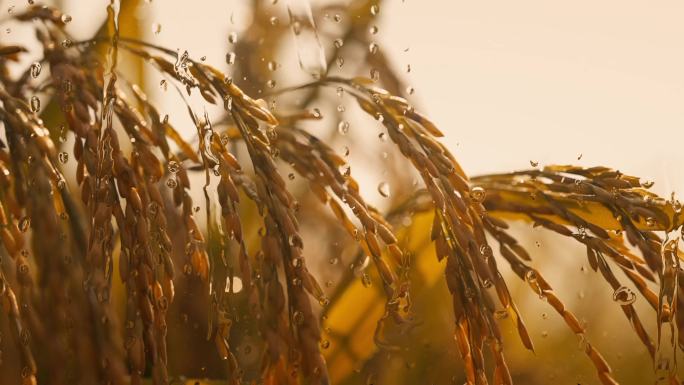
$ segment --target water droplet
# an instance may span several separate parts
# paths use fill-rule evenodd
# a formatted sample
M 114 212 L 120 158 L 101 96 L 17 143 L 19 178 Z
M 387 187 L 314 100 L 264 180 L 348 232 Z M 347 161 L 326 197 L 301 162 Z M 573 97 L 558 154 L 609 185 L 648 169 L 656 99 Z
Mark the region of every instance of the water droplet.
M 278 67 L 278 66 L 277 62 L 273 61 L 269 61 L 267 65 L 268 69 L 271 71 L 276 71 Z
M 489 245 L 485 244 L 484 244 L 480 246 L 480 253 L 484 256 L 489 256 L 493 255 L 492 250 L 492 249 Z
M 656 221 L 655 218 L 651 217 L 647 217 L 646 219 L 646 223 L 648 227 L 654 227 L 656 225 Z
M 524 276 L 525 281 L 529 283 L 533 283 L 536 282 L 537 278 L 536 272 L 535 271 L 530 269 L 531 270 L 527 270 Z
M 374 25 L 369 28 L 369 33 L 373 35 L 374 35 L 378 33 L 378 27 Z
M 232 31 L 229 35 L 228 39 L 229 43 L 234 44 L 237 42 L 237 33 L 233 32 Z
M 530 160 L 529 162 L 532 167 L 537 167 L 539 163 L 536 161 Z
M 361 278 L 363 286 L 368 288 L 369 287 L 373 284 L 372 283 L 370 276 L 369 277 L 368 273 L 363 273 Z
M 503 319 L 505 319 L 509 316 L 508 311 L 504 310 L 497 310 L 499 311 L 495 311 L 494 314 L 495 318 L 500 320 Z
M 152 26 L 152 31 L 154 35 L 159 35 L 162 29 L 162 25 L 159 23 L 153 23 Z
M 58 155 L 58 160 L 61 162 L 59 163 L 65 164 L 68 162 L 69 156 L 67 152 L 60 152 Z
M 160 82 L 160 88 L 164 91 L 166 91 L 168 87 L 167 81 L 164 79 L 163 78 Z
M 344 45 L 344 41 L 340 38 L 338 38 L 334 40 L 334 46 L 339 49 L 340 48 Z
M 483 202 L 486 196 L 486 192 L 485 189 L 479 186 L 475 186 L 471 188 L 470 192 L 470 196 L 473 201 L 478 203 Z
M 654 182 L 652 181 L 645 181 L 641 183 L 641 186 L 647 189 L 652 187 L 654 184 Z
M 268 80 L 266 84 L 268 88 L 274 88 L 276 85 L 276 81 L 271 79 L 272 80 Z
M 377 82 L 379 79 L 380 75 L 379 70 L 375 68 L 371 68 L 370 71 L 370 76 L 372 81 Z
M 303 324 L 304 320 L 304 314 L 300 311 L 295 311 L 293 314 L 292 318 L 293 322 L 297 325 L 299 325 Z
M 378 184 L 377 189 L 378 193 L 385 198 L 388 198 L 390 195 L 390 187 L 388 183 L 384 181 Z
M 166 185 L 167 187 L 173 189 L 177 187 L 177 182 L 175 178 L 169 178 L 168 180 L 167 178 Z
M 40 99 L 36 96 L 32 96 L 30 100 L 30 104 L 31 110 L 35 113 L 36 113 L 40 110 L 41 104 L 41 103 Z
M 340 14 L 335 14 L 333 18 L 334 21 L 338 23 L 340 22 L 342 18 Z
M 236 58 L 236 54 L 233 52 L 229 52 L 226 56 L 226 60 L 227 64 L 232 65 L 235 63 Z
M 383 132 L 378 135 L 378 138 L 382 141 L 386 141 L 387 139 L 386 134 Z
M 29 229 L 31 222 L 29 217 L 27 216 L 23 216 L 19 221 L 18 227 L 21 232 L 25 232 Z
M 613 293 L 613 300 L 621 305 L 629 305 L 635 302 L 636 298 L 636 294 L 627 287 L 625 286 L 621 286 Z
M 61 19 L 62 22 L 66 24 L 72 21 L 72 17 L 70 15 L 66 14 L 62 14 Z
M 379 48 L 378 44 L 374 42 L 373 42 L 369 44 L 369 52 L 372 54 L 376 54 Z
M 350 125 L 349 126 L 349 122 L 345 121 L 340 121 L 338 125 L 338 132 L 343 135 L 345 135 L 348 133 Z
M 409 86 L 406 89 L 406 93 L 410 95 L 412 95 L 414 92 L 415 91 L 413 87 Z
M 270 24 L 274 26 L 278 25 L 279 24 L 279 20 L 278 17 L 274 16 L 273 15 L 270 19 Z
M 31 65 L 30 69 L 30 73 L 33 78 L 37 78 L 40 74 L 42 69 L 42 66 L 40 62 L 33 62 Z
M 168 162 L 168 166 L 167 167 L 169 172 L 176 174 L 180 169 L 180 165 L 177 161 L 173 160 L 172 160 Z
M 379 12 L 379 6 L 376 4 L 375 4 L 371 6 L 370 11 L 371 15 L 376 16 Z
M 326 339 L 326 340 L 321 341 L 321 348 L 324 349 L 328 349 L 330 346 L 330 341 Z

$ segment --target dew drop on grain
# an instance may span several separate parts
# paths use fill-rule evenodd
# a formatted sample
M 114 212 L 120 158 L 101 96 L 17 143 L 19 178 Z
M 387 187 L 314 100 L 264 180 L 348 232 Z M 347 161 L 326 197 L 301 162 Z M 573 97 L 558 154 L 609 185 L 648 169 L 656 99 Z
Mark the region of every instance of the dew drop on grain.
M 168 166 L 167 167 L 169 172 L 176 174 L 180 169 L 180 166 L 178 162 L 174 160 L 172 160 L 168 162 Z
M 625 286 L 620 286 L 613 294 L 613 300 L 621 305 L 629 305 L 635 302 L 636 298 L 636 294 L 627 287 Z
M 486 193 L 485 189 L 479 186 L 476 186 L 471 188 L 470 192 L 470 196 L 473 201 L 478 203 L 484 201 L 485 195 L 486 197 Z

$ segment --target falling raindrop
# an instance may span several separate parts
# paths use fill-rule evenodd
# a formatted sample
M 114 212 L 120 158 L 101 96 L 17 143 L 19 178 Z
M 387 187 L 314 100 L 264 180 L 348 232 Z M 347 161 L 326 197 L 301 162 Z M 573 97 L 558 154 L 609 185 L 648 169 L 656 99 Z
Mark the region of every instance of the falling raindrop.
M 383 181 L 378 184 L 377 189 L 378 192 L 382 197 L 387 198 L 390 196 L 390 187 L 388 183 L 384 181 Z
M 376 16 L 379 12 L 379 6 L 376 4 L 375 4 L 371 6 L 370 11 L 371 15 Z
M 32 96 L 30 100 L 30 106 L 32 111 L 36 113 L 40 110 L 41 104 L 41 103 L 40 99 L 36 96 Z
M 237 42 L 237 34 L 235 32 L 231 32 L 229 35 L 228 39 L 229 43 L 234 44 Z
M 369 44 L 369 52 L 372 54 L 376 54 L 378 51 L 379 47 L 377 43 L 373 42 Z
M 30 73 L 33 78 L 37 78 L 40 74 L 42 69 L 42 66 L 40 62 L 34 62 L 33 64 L 32 62 L 30 69 Z
M 375 82 L 379 80 L 379 76 L 380 76 L 379 70 L 375 68 L 371 68 L 370 71 L 370 75 L 371 79 Z

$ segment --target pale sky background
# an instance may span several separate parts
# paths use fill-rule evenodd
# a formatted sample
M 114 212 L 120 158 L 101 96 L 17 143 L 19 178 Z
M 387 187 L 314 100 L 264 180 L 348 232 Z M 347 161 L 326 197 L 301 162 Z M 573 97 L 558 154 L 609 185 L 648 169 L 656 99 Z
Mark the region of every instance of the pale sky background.
M 654 191 L 667 196 L 673 189 L 684 195 L 684 152 L 681 148 L 684 141 L 684 2 L 676 1 L 580 0 L 569 2 L 530 1 L 386 0 L 380 9 L 378 42 L 416 90 L 413 100 L 419 109 L 426 112 L 446 134 L 446 142 L 469 174 L 528 168 L 530 160 L 546 163 L 573 163 L 587 166 L 604 165 L 656 181 Z M 223 64 L 228 31 L 243 29 L 250 21 L 242 0 L 154 0 L 141 6 L 140 18 L 149 26 L 149 38 L 156 43 L 173 48 L 188 49 L 193 56 L 206 55 L 209 63 Z M 106 0 L 62 0 L 73 19 L 70 28 L 86 37 L 103 18 Z M 152 23 L 162 24 L 161 33 L 155 37 L 152 33 Z M 284 11 L 287 1 L 282 0 L 273 6 Z M 3 5 L 24 5 L 25 1 L 16 0 Z M 411 64 L 411 74 L 404 71 L 407 64 Z M 230 25 L 231 14 L 236 24 Z

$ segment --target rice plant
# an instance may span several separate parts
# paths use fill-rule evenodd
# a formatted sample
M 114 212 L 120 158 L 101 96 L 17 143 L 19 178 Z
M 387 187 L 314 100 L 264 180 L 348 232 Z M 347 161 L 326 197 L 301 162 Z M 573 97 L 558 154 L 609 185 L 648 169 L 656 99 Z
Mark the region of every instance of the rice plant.
M 307 3 L 292 2 L 287 20 L 273 16 L 270 3 L 252 1 L 253 23 L 241 37 L 228 36 L 231 46 L 224 63 L 210 63 L 185 51 L 162 47 L 125 33 L 139 2 L 111 0 L 106 23 L 94 37 L 80 41 L 69 35 L 65 25 L 77 21 L 55 8 L 32 3 L 7 16 L 34 29 L 39 53 L 20 45 L 0 46 L 0 117 L 4 128 L 0 148 L 0 334 L 0 384 L 164 384 L 193 383 L 264 384 L 497 384 L 534 383 L 511 365 L 506 351 L 514 342 L 533 352 L 536 339 L 510 286 L 521 282 L 529 290 L 522 298 L 538 298 L 577 339 L 580 353 L 594 369 L 589 383 L 619 384 L 585 325 L 532 260 L 554 258 L 528 250 L 513 227 L 541 230 L 569 240 L 598 281 L 614 294 L 595 301 L 619 308 L 625 318 L 613 320 L 616 329 L 635 336 L 642 345 L 630 347 L 651 363 L 657 383 L 679 384 L 676 360 L 684 346 L 684 319 L 679 244 L 684 221 L 679 201 L 650 193 L 650 183 L 608 167 L 545 166 L 493 175 L 469 175 L 440 141 L 443 132 L 405 98 L 411 92 L 371 36 L 382 3 L 377 0 L 354 0 L 310 8 Z M 387 205 L 376 209 L 361 192 L 356 176 L 370 172 L 350 168 L 349 152 L 365 150 L 381 154 L 361 167 L 389 169 L 376 186 Z M 191 136 L 164 113 L 138 77 L 141 66 L 160 77 L 165 97 L 179 99 L 192 126 Z M 307 81 L 279 86 L 272 75 L 280 68 L 275 53 L 294 42 L 299 68 L 309 73 Z M 357 140 L 342 148 L 339 139 L 353 135 L 372 136 L 375 128 L 386 151 Z M 342 19 L 334 36 L 317 30 L 315 19 Z M 39 59 L 17 72 L 16 60 L 35 52 Z M 346 109 L 357 111 L 358 126 L 345 119 Z M 452 349 L 460 360 L 439 357 Z M 223 109 L 217 118 L 206 111 L 212 107 Z M 428 344 L 422 339 L 428 332 L 438 337 Z

